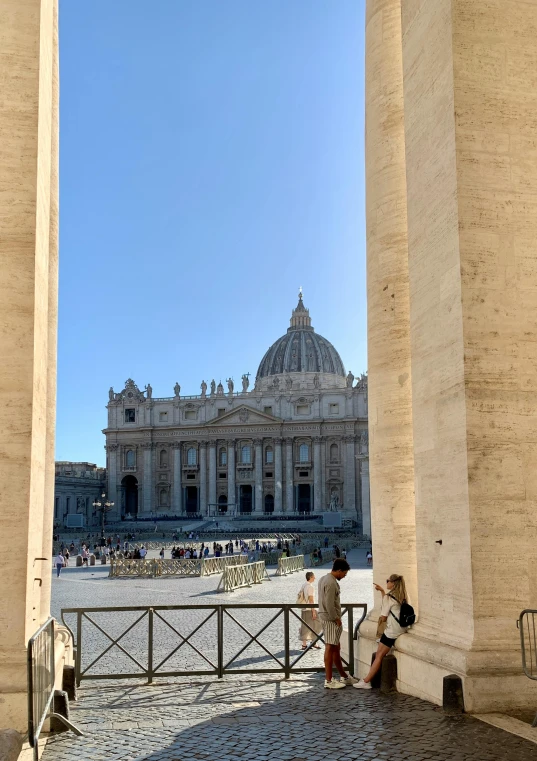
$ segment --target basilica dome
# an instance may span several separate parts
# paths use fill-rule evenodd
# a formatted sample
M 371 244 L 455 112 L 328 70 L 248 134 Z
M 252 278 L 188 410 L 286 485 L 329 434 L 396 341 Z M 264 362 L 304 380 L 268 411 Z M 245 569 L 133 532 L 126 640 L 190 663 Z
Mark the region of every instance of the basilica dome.
M 260 363 L 257 373 L 257 380 L 271 376 L 306 372 L 322 375 L 328 374 L 335 375 L 345 378 L 345 370 L 341 359 L 336 349 L 327 339 L 316 333 L 312 326 L 309 311 L 303 304 L 302 293 L 300 293 L 297 307 L 293 310 L 289 329 L 268 350 Z

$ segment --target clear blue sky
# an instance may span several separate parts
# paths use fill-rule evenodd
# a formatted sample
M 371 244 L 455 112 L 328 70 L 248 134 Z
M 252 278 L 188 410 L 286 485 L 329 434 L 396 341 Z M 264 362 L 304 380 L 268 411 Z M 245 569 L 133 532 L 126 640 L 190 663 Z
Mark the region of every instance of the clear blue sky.
M 171 396 L 178 380 L 185 395 L 199 393 L 200 381 L 254 374 L 265 351 L 286 329 L 301 285 L 316 330 L 334 343 L 346 367 L 356 374 L 366 369 L 365 216 L 364 205 L 364 0 L 64 0 L 60 0 L 61 129 L 61 209 L 57 459 L 105 463 L 103 434 L 109 386 L 119 391 L 129 376 L 142 388 L 150 381 L 154 396 Z

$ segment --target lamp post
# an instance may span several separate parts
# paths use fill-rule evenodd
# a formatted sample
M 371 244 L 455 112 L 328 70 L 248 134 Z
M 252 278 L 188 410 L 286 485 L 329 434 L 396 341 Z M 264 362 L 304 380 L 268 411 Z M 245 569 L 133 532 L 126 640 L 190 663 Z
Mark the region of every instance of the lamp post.
M 95 509 L 101 511 L 102 515 L 102 539 L 104 542 L 105 536 L 105 517 L 106 511 L 114 507 L 114 503 L 106 499 L 106 493 L 103 491 L 100 499 L 95 500 L 92 504 Z

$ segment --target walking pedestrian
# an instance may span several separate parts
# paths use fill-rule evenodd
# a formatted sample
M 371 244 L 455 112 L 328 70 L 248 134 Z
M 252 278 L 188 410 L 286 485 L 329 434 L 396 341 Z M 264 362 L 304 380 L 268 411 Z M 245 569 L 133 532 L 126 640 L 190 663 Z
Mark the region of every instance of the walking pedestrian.
M 380 638 L 375 658 L 367 675 L 352 686 L 358 689 L 371 689 L 371 681 L 380 668 L 384 657 L 388 654 L 399 636 L 406 631 L 399 623 L 402 602 L 407 602 L 407 595 L 404 577 L 393 573 L 386 581 L 387 587 L 387 593 L 379 584 L 374 584 L 375 589 L 381 592 L 382 597 L 381 614 L 379 618 L 379 624 L 386 622 L 386 627 Z
M 308 642 L 312 642 L 315 637 L 322 632 L 322 627 L 318 617 L 317 611 L 313 608 L 301 609 L 301 617 L 302 621 L 299 632 L 299 637 L 302 643 L 302 650 L 307 650 Z M 306 573 L 306 580 L 300 589 L 297 598 L 297 603 L 302 604 L 314 604 L 314 587 L 315 575 L 311 570 Z M 311 646 L 316 649 L 321 649 L 317 643 Z
M 57 577 L 60 577 L 61 571 L 64 565 L 64 558 L 63 553 L 59 552 L 55 559 L 55 563 L 57 572 Z
M 340 653 L 340 640 L 343 629 L 341 616 L 340 591 L 339 581 L 345 578 L 350 568 L 348 562 L 338 557 L 333 564 L 332 571 L 320 579 L 318 586 L 319 608 L 319 615 L 324 629 L 325 649 L 324 661 L 325 669 L 325 678 L 324 687 L 330 689 L 339 689 L 358 682 L 354 677 L 348 675 L 343 666 Z M 334 665 L 340 674 L 341 680 L 333 680 L 333 669 Z
M 366 555 L 367 565 L 370 566 L 372 565 L 372 554 L 371 550 L 368 550 Z

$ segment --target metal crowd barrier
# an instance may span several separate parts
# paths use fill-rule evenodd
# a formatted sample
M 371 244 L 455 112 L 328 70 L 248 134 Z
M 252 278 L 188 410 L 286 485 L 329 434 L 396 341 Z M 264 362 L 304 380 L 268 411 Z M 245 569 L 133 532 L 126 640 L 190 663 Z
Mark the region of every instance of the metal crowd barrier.
M 217 588 L 217 591 L 221 590 L 225 592 L 233 591 L 238 588 L 245 587 L 249 587 L 253 584 L 260 583 L 266 578 L 270 580 L 265 565 L 264 560 L 237 566 L 226 566 Z
M 34 750 L 34 760 L 38 760 L 39 752 L 38 741 L 45 721 L 48 717 L 52 717 L 60 721 L 80 737 L 83 733 L 65 717 L 53 712 L 53 702 L 55 687 L 55 654 L 54 643 L 55 639 L 54 620 L 51 616 L 37 631 L 28 642 L 27 653 L 28 709 L 28 732 L 29 744 Z
M 315 665 L 305 665 L 304 656 L 318 652 L 310 649 L 318 642 L 324 642 L 324 635 L 312 631 L 314 638 L 305 651 L 299 650 L 298 628 L 302 623 L 301 610 L 319 606 L 308 604 L 271 604 L 169 605 L 117 607 L 67 608 L 62 610 L 62 621 L 72 634 L 76 653 L 75 671 L 77 686 L 84 680 L 133 679 L 145 678 L 149 684 L 157 677 L 210 675 L 221 678 L 229 674 L 264 674 L 283 673 L 287 679 L 294 673 L 315 673 L 324 671 L 321 652 Z M 347 631 L 349 660 L 342 663 L 354 674 L 354 631 L 355 611 L 361 611 L 358 627 L 367 615 L 367 605 L 363 603 L 342 604 L 342 617 Z M 162 632 L 171 633 L 172 642 L 165 644 Z M 257 649 L 248 656 L 247 649 L 252 645 Z M 71 628 L 67 619 L 75 617 Z M 99 645 L 104 635 L 107 643 Z
M 216 558 L 190 559 L 127 559 L 123 558 L 111 560 L 109 577 L 148 577 L 153 578 L 175 576 L 203 576 L 221 573 L 226 567 L 247 564 L 248 558 L 243 555 L 234 555 L 232 556 L 223 556 Z
M 527 677 L 533 680 L 537 680 L 537 610 L 529 609 L 525 609 L 521 613 L 517 622 L 517 626 L 520 633 L 522 660 L 523 671 Z M 537 713 L 532 724 L 533 727 L 537 727 Z
M 323 550 L 322 553 L 322 560 L 317 557 L 310 556 L 310 565 L 313 567 L 321 566 L 322 565 L 333 562 L 336 558 L 335 552 L 332 550 Z
M 278 567 L 275 576 L 281 576 L 300 571 L 304 569 L 304 555 L 295 555 L 297 556 L 283 557 L 283 556 L 278 559 Z

